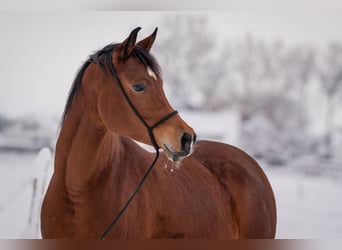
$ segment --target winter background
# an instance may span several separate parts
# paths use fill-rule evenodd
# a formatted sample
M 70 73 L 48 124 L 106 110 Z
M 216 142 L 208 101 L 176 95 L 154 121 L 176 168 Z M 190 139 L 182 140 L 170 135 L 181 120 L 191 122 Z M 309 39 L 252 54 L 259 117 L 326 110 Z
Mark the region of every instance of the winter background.
M 141 26 L 140 38 L 148 36 L 157 25 L 159 32 L 152 53 L 156 56 L 162 68 L 166 94 L 174 107 L 189 124 L 194 127 L 200 139 L 207 139 L 225 142 L 242 148 L 256 159 L 264 169 L 274 189 L 278 213 L 277 238 L 342 238 L 342 230 L 342 35 L 341 28 L 342 20 L 341 9 L 326 9 L 314 8 L 309 10 L 275 9 L 211 12 L 93 12 L 61 11 L 0 11 L 0 198 L 0 238 L 40 238 L 39 221 L 40 205 L 52 172 L 55 142 L 58 135 L 59 123 L 69 89 L 77 70 L 90 54 L 109 43 L 122 41 L 134 27 Z

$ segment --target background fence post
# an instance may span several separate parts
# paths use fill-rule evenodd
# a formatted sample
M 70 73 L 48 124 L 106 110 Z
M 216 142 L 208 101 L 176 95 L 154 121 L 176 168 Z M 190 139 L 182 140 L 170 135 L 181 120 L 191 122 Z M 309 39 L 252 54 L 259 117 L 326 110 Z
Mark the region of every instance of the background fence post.
M 48 148 L 42 148 L 37 155 L 31 166 L 31 171 L 32 189 L 32 193 L 30 209 L 29 215 L 27 223 L 27 228 L 24 234 L 24 238 L 41 238 L 40 229 L 40 212 L 43 199 L 47 189 L 47 185 L 51 177 L 52 173 L 52 165 L 53 159 L 51 150 Z

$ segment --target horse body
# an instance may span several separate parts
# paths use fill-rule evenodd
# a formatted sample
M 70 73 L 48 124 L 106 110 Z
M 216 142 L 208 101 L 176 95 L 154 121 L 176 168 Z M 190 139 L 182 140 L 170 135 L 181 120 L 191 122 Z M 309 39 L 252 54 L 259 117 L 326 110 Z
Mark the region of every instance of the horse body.
M 153 170 L 140 191 L 123 215 L 106 237 L 111 238 L 254 238 L 273 238 L 275 234 L 276 212 L 274 197 L 270 184 L 258 164 L 249 156 L 237 148 L 224 144 L 200 140 L 193 151 L 195 136 L 193 131 L 177 114 L 156 127 L 153 131 L 156 143 L 164 149 Z M 129 197 L 153 160 L 154 154 L 148 152 L 135 143 L 130 137 L 145 143 L 151 143 L 146 130 L 125 101 L 117 85 L 98 67 L 98 63 L 89 63 L 84 69 L 79 80 L 83 85 L 77 85 L 77 96 L 72 90 L 68 103 L 56 147 L 55 168 L 42 208 L 41 221 L 42 234 L 44 238 L 99 238 Z M 133 76 L 125 75 L 123 65 L 141 82 L 158 94 L 153 100 L 156 105 L 148 107 L 141 95 L 131 91 L 128 84 L 124 86 L 135 104 L 149 110 L 142 115 L 148 124 L 154 124 L 152 113 L 159 118 L 173 110 L 166 101 L 163 94 L 157 86 L 149 83 L 160 79 L 149 71 L 153 65 L 144 71 L 147 76 L 137 74 L 147 68 L 140 64 L 136 66 L 132 58 L 121 61 L 114 55 L 113 61 L 124 83 L 136 81 Z M 134 50 L 135 40 L 133 33 L 114 51 L 125 56 Z M 138 43 L 149 50 L 155 38 L 154 34 Z

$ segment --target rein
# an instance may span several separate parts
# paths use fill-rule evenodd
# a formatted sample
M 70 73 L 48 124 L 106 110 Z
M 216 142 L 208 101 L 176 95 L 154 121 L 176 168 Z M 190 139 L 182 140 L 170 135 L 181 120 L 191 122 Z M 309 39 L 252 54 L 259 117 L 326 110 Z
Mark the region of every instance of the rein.
M 146 128 L 148 132 L 151 142 L 155 150 L 156 154 L 154 159 L 141 180 L 133 192 L 130 196 L 125 204 L 106 229 L 101 236 L 100 239 L 104 239 L 111 230 L 116 223 L 120 218 L 136 195 L 141 188 L 154 166 L 157 161 L 159 157 L 159 147 L 156 141 L 153 133 L 153 129 L 166 121 L 179 112 L 175 110 L 162 118 L 151 126 L 148 125 L 136 108 L 130 99 L 128 95 L 123 86 L 112 61 L 112 53 L 109 54 L 111 55 L 107 57 L 107 64 L 112 75 L 115 80 L 119 86 L 126 100 L 131 108 Z

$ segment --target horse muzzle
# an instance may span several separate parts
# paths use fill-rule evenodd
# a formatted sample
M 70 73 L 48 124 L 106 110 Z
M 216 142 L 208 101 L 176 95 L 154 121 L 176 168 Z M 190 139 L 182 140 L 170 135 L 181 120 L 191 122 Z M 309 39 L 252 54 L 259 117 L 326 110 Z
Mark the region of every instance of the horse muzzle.
M 194 132 L 192 136 L 191 134 L 184 132 L 179 141 L 181 150 L 180 151 L 174 150 L 172 146 L 166 142 L 162 143 L 162 148 L 164 151 L 167 157 L 170 161 L 176 162 L 181 160 L 186 157 L 187 157 L 192 154 L 196 140 L 196 135 Z

